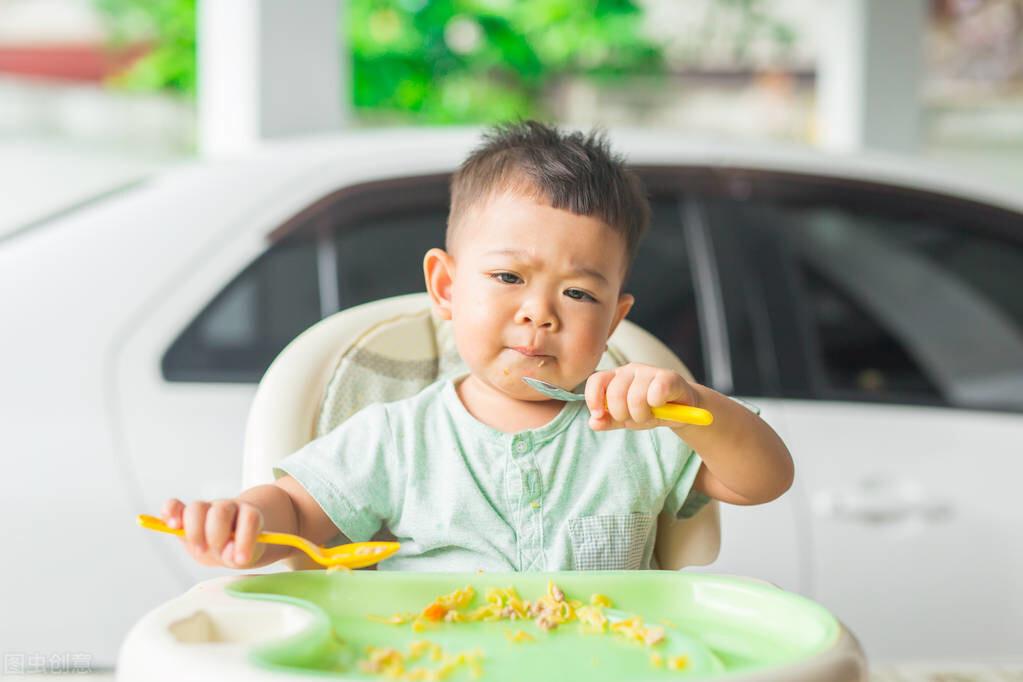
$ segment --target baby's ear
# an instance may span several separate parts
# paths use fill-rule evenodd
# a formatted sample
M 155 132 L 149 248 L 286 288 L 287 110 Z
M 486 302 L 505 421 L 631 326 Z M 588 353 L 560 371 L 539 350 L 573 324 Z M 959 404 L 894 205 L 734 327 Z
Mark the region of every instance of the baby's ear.
M 452 319 L 451 302 L 451 293 L 453 282 L 454 264 L 450 255 L 442 249 L 432 248 L 425 255 L 423 264 L 426 287 L 435 311 L 440 318 L 446 320 Z
M 616 307 L 615 316 L 613 319 L 612 324 L 608 333 L 608 339 L 613 334 L 619 324 L 626 316 L 635 302 L 634 297 L 630 294 L 623 293 L 619 297 Z

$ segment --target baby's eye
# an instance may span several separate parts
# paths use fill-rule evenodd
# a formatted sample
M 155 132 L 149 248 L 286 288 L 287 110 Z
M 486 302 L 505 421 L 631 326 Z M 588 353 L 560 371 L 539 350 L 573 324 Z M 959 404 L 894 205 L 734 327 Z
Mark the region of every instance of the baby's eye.
M 596 302 L 595 298 L 589 294 L 581 290 L 572 288 L 574 289 L 569 289 L 564 292 L 566 296 L 575 300 L 592 302 Z
M 516 284 L 522 281 L 519 276 L 508 272 L 498 272 L 491 275 L 491 277 L 497 279 L 497 280 L 507 284 Z

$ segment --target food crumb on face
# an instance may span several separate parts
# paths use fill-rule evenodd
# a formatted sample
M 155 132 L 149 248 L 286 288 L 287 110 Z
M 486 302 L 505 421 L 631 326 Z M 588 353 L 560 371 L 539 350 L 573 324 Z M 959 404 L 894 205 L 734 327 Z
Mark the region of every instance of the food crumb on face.
M 510 375 L 510 371 L 508 368 L 504 368 L 503 371 L 504 376 L 508 376 Z
M 545 362 L 544 358 L 538 361 L 538 367 L 540 367 L 544 366 Z

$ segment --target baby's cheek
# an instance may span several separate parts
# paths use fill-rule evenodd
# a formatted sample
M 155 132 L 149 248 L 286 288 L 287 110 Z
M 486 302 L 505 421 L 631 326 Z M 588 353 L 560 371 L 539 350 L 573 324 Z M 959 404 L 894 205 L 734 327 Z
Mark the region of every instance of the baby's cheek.
M 569 372 L 579 375 L 579 380 L 582 381 L 595 371 L 600 361 L 605 350 L 605 343 L 599 343 L 584 345 L 577 345 L 571 350 L 568 360 L 568 366 L 563 368 Z
M 599 362 L 603 354 L 607 347 L 607 340 L 600 336 L 594 336 L 586 339 L 578 344 L 580 350 L 580 354 L 585 356 L 595 364 Z

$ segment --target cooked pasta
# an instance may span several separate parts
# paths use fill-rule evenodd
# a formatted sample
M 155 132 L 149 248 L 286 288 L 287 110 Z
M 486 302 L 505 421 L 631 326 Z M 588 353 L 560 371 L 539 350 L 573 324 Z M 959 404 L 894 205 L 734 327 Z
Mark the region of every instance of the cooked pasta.
M 411 624 L 412 631 L 420 632 L 449 623 L 485 622 L 531 620 L 541 631 L 549 631 L 575 621 L 584 633 L 609 634 L 646 647 L 656 647 L 665 640 L 665 627 L 648 625 L 637 614 L 611 623 L 603 609 L 612 607 L 611 599 L 601 594 L 592 594 L 588 604 L 567 597 L 553 581 L 549 581 L 545 594 L 532 601 L 523 600 L 513 587 L 488 589 L 480 606 L 469 608 L 476 596 L 475 588 L 469 585 L 437 598 L 418 613 L 403 613 L 386 617 L 370 616 L 372 621 L 395 625 Z M 466 663 L 473 670 L 481 669 L 482 654 L 450 656 L 441 653 L 438 645 L 427 642 L 414 642 L 408 657 L 393 649 L 373 649 L 368 661 L 363 661 L 363 670 L 382 674 L 392 679 L 407 680 L 428 680 L 441 679 L 457 667 Z M 425 676 L 422 669 L 406 672 L 405 661 L 421 659 L 425 652 L 446 663 Z M 654 667 L 681 671 L 689 664 L 685 656 L 666 657 L 654 651 L 649 660 Z M 533 641 L 534 637 L 522 629 L 505 632 L 505 636 L 514 643 Z
M 438 644 L 426 641 L 414 641 L 409 646 L 408 654 L 392 648 L 367 647 L 367 658 L 359 662 L 359 667 L 364 672 L 403 682 L 441 682 L 463 666 L 468 668 L 472 677 L 476 679 L 482 675 L 482 653 L 477 651 L 465 652 L 453 655 L 445 653 Z M 438 664 L 430 667 L 429 662 Z

